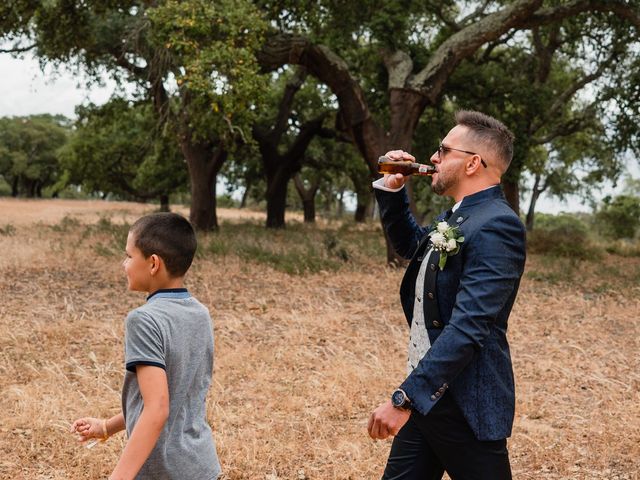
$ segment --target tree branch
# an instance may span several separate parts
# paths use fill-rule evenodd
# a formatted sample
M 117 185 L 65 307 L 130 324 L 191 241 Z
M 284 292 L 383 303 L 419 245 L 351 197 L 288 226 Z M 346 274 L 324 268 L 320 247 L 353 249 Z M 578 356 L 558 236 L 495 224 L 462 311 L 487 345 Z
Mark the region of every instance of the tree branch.
M 560 35 L 560 24 L 553 24 L 550 28 L 548 43 L 545 45 L 540 34 L 539 28 L 537 27 L 532 30 L 534 47 L 540 63 L 537 74 L 536 81 L 539 84 L 545 83 L 550 73 L 553 57 L 555 53 L 563 41 Z
M 5 49 L 0 49 L 0 53 L 21 53 L 29 51 L 37 47 L 37 43 L 32 44 L 32 45 L 24 47 L 19 47 L 15 46 L 11 48 Z
M 264 71 L 272 71 L 286 64 L 295 64 L 305 66 L 311 74 L 327 85 L 337 97 L 345 120 L 351 129 L 361 124 L 371 116 L 366 104 L 362 90 L 358 83 L 352 76 L 345 61 L 328 48 L 322 45 L 315 45 L 303 36 L 291 34 L 275 34 L 266 40 L 261 51 L 257 55 L 258 60 Z
M 299 67 L 287 83 L 285 87 L 284 93 L 279 105 L 277 117 L 274 126 L 271 130 L 269 135 L 275 144 L 279 143 L 279 140 L 283 134 L 287 129 L 287 122 L 291 113 L 295 96 L 305 82 L 307 75 L 306 69 L 303 67 Z
M 531 137 L 531 144 L 541 145 L 549 143 L 559 137 L 564 137 L 569 136 L 584 129 L 593 119 L 593 112 L 591 108 L 587 108 L 581 112 L 581 114 L 563 123 L 557 125 L 553 130 L 542 137 Z
M 319 187 L 320 183 L 320 177 L 314 177 L 312 182 L 310 182 L 310 189 L 305 189 L 303 180 L 298 172 L 293 177 L 294 183 L 297 191 L 302 199 L 308 199 L 314 197 Z
M 546 118 L 553 118 L 568 101 L 582 88 L 601 77 L 610 66 L 613 59 L 616 56 L 617 52 L 614 47 L 607 58 L 602 62 L 601 62 L 596 70 L 590 74 L 586 75 L 582 78 L 576 80 L 559 95 L 546 113 Z M 530 133 L 532 134 L 541 128 L 545 120 L 541 120 L 531 124 Z
M 495 41 L 488 44 L 483 53 L 478 63 L 485 63 L 491 61 L 491 54 L 495 48 L 506 43 L 513 38 L 517 31 L 517 30 L 513 29 L 505 35 L 503 35 Z
M 468 15 L 458 22 L 458 23 L 462 25 L 466 25 L 475 21 L 484 15 L 484 12 L 491 2 L 491 0 L 485 0 L 485 2 L 481 5 L 473 12 Z
M 287 164 L 291 161 L 295 162 L 297 161 L 301 161 L 304 153 L 315 135 L 320 132 L 323 123 L 329 112 L 324 112 L 317 117 L 303 124 L 300 129 L 300 132 L 287 152 L 284 156 L 287 158 Z
M 637 6 L 631 6 L 628 1 L 620 0 L 573 0 L 559 6 L 543 8 L 534 13 L 518 25 L 522 28 L 531 28 L 535 26 L 553 23 L 578 14 L 590 11 L 596 12 L 614 13 L 620 18 L 627 20 L 633 25 L 640 28 L 640 11 Z
M 441 2 L 437 1 L 432 5 L 434 13 L 439 20 L 446 26 L 455 32 L 461 30 L 462 26 L 458 23 L 452 18 L 445 14 Z
M 412 79 L 409 86 L 425 95 L 432 105 L 436 102 L 441 93 L 446 81 L 461 61 L 469 56 L 485 43 L 495 40 L 513 28 L 517 27 L 536 11 L 542 5 L 542 0 L 516 0 L 515 2 L 499 11 L 486 16 L 477 22 L 466 27 L 445 40 L 433 54 L 427 66 Z
M 383 61 L 388 73 L 388 88 L 404 88 L 405 84 L 413 69 L 413 62 L 410 56 L 406 52 L 399 50 L 392 52 L 383 52 Z

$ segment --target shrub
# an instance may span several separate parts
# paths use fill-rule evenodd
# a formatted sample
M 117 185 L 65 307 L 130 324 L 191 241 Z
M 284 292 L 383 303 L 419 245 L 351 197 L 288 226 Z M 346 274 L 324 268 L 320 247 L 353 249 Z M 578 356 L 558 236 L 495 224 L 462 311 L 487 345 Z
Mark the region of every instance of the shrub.
M 560 257 L 571 257 L 581 259 L 591 259 L 599 257 L 602 252 L 589 241 L 588 227 L 584 222 L 572 215 L 567 214 L 555 215 L 540 214 L 536 221 L 536 229 L 529 233 L 527 237 L 528 252 L 537 253 Z
M 621 195 L 613 198 L 608 197 L 604 199 L 603 205 L 596 215 L 599 231 L 605 236 L 616 239 L 629 238 L 633 238 L 640 227 L 640 198 L 629 195 Z
M 604 249 L 609 253 L 617 255 L 624 257 L 640 257 L 640 242 L 622 239 L 621 239 L 610 242 L 609 241 Z
M 0 235 L 5 236 L 11 236 L 15 234 L 16 230 L 16 229 L 12 224 L 8 223 L 3 227 L 0 226 Z

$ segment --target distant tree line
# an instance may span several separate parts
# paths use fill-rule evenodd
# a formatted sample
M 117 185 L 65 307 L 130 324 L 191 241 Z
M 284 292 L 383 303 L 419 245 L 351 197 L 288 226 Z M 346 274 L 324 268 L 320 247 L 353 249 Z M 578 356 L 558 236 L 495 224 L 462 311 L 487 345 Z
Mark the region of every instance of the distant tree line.
M 356 197 L 356 220 L 365 221 L 372 209 L 371 180 L 377 178 L 376 157 L 393 147 L 409 150 L 425 162 L 450 127 L 453 112 L 460 108 L 478 109 L 502 119 L 517 136 L 514 160 L 502 183 L 513 210 L 524 213 L 529 230 L 534 228 L 536 202 L 543 193 L 560 198 L 577 193 L 589 198 L 602 179 L 618 180 L 623 172 L 625 155 L 640 153 L 640 62 L 639 55 L 640 0 L 602 0 L 558 2 L 547 0 L 417 2 L 408 0 L 336 2 L 328 1 L 203 0 L 43 2 L 17 0 L 0 5 L 0 27 L 5 53 L 33 52 L 40 60 L 88 72 L 96 82 L 104 72 L 136 92 L 133 99 L 114 98 L 107 105 L 80 107 L 74 124 L 56 126 L 67 143 L 59 153 L 61 170 L 48 178 L 44 167 L 28 171 L 19 157 L 2 154 L 2 175 L 14 194 L 22 189 L 30 194 L 45 184 L 78 184 L 87 189 L 136 199 L 163 198 L 189 188 L 191 221 L 201 230 L 217 229 L 216 190 L 218 175 L 245 194 L 241 202 L 262 201 L 267 211 L 266 227 L 284 228 L 286 208 L 293 200 L 304 206 L 306 220 L 314 221 L 316 200 L 326 205 L 347 194 Z M 420 216 L 430 215 L 442 206 L 424 182 L 414 182 L 409 187 L 413 210 Z M 532 201 L 523 208 L 519 203 L 525 192 Z M 13 151 L 11 142 L 0 147 Z

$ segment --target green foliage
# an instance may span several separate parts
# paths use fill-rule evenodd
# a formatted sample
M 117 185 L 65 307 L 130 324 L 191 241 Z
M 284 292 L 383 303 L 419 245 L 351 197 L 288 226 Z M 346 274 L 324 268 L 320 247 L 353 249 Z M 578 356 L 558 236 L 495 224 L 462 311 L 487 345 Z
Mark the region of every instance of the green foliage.
M 130 226 L 126 221 L 121 223 L 114 222 L 111 217 L 105 215 L 101 216 L 96 224 L 85 224 L 75 217 L 66 215 L 58 223 L 50 226 L 51 231 L 62 235 L 68 239 L 71 234 L 76 246 L 86 242 L 90 243 L 94 252 L 98 255 L 108 257 L 121 257 L 124 253 L 126 241 Z
M 370 229 L 356 228 L 354 224 L 344 224 L 337 227 L 319 229 L 303 224 L 293 224 L 288 226 L 286 230 L 264 230 L 261 224 L 253 222 L 228 223 L 217 232 L 199 238 L 198 257 L 213 257 L 222 261 L 225 256 L 235 255 L 247 262 L 265 264 L 277 270 L 296 275 L 329 271 L 378 260 L 383 262 L 385 251 L 383 238 L 380 234 L 372 235 Z
M 51 225 L 51 229 L 56 232 L 66 233 L 72 230 L 77 228 L 81 225 L 80 221 L 76 218 L 69 215 L 65 215 L 58 224 Z
M 114 223 L 109 216 L 101 216 L 98 222 L 90 227 L 91 234 L 103 239 L 94 245 L 94 250 L 99 254 L 103 256 L 122 256 L 124 251 L 130 226 L 127 222 L 121 223 Z
M 614 239 L 633 238 L 640 228 L 640 197 L 628 195 L 621 195 L 614 197 L 606 197 L 596 215 L 600 232 L 605 236 Z
M 597 260 L 601 255 L 602 251 L 590 241 L 588 225 L 573 215 L 565 214 L 557 215 L 539 214 L 536 229 L 527 235 L 527 248 L 530 253 L 545 254 L 554 257 L 570 257 L 585 260 Z
M 55 184 L 59 176 L 58 153 L 60 148 L 66 143 L 68 134 L 67 119 L 61 116 L 41 115 L 35 115 L 26 117 L 0 118 L 0 175 L 10 187 L 12 196 L 23 195 L 31 197 L 41 197 L 45 188 Z
M 235 148 L 238 136 L 245 142 L 250 141 L 249 131 L 256 114 L 256 103 L 268 88 L 267 77 L 258 74 L 259 69 L 254 52 L 260 48 L 266 26 L 260 12 L 248 0 L 225 0 L 214 2 L 203 0 L 175 1 L 167 0 L 148 10 L 152 43 L 170 57 L 169 69 L 174 75 L 181 94 L 180 114 L 189 116 L 189 129 L 195 134 L 195 138 L 207 139 L 215 137 L 228 149 Z
M 114 98 L 107 103 L 98 107 L 93 105 L 78 107 L 74 134 L 61 155 L 61 163 L 65 170 L 65 175 L 61 183 L 81 185 L 88 192 L 112 193 L 120 197 L 141 200 L 154 198 L 185 189 L 187 174 L 182 156 L 175 141 L 158 128 L 151 104 L 132 104 L 122 98 Z

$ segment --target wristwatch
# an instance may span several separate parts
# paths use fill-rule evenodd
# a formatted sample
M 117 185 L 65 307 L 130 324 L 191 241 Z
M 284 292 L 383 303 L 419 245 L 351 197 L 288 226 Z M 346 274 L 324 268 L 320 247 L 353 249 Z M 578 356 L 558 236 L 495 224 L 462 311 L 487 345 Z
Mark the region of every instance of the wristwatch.
M 391 398 L 391 402 L 393 407 L 401 409 L 407 410 L 411 408 L 411 402 L 407 395 L 402 389 L 398 388 L 392 393 Z

